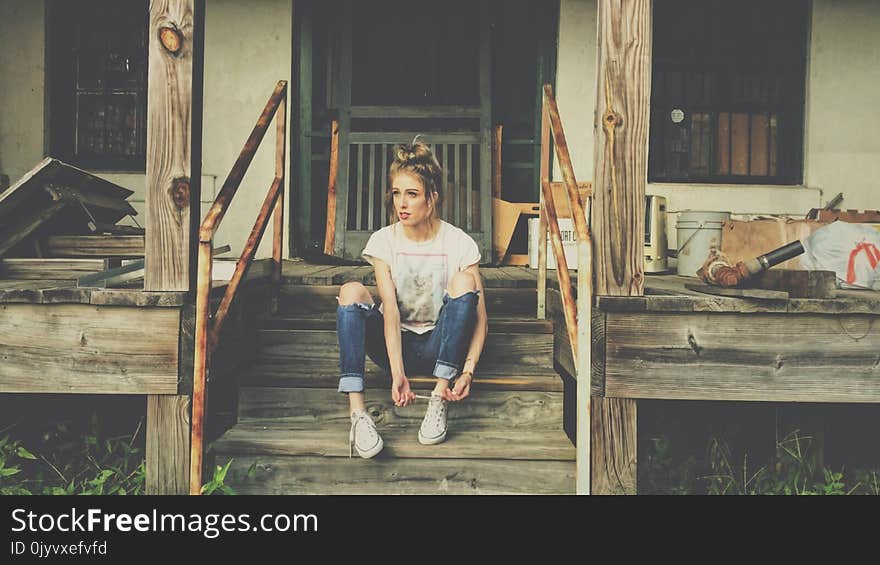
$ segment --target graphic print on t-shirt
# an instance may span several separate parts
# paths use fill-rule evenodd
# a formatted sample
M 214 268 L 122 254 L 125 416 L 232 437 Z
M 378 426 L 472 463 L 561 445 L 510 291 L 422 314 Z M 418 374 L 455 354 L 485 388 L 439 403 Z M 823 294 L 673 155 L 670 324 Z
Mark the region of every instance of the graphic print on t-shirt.
M 447 284 L 447 254 L 419 254 L 398 252 L 396 257 L 399 268 L 396 274 L 397 299 L 402 322 L 415 327 L 435 325 Z

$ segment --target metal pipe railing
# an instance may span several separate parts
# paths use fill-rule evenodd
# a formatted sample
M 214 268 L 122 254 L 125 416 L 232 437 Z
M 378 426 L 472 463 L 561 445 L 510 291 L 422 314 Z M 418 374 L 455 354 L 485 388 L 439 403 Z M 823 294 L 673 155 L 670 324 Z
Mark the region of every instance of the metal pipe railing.
M 283 191 L 285 175 L 287 83 L 282 80 L 276 86 L 213 204 L 200 226 L 196 294 L 194 364 L 191 429 L 190 476 L 190 495 L 201 494 L 204 448 L 205 395 L 207 375 L 210 371 L 210 357 L 219 342 L 219 337 L 228 312 L 236 296 L 241 282 L 246 275 L 274 210 L 273 235 L 273 281 L 280 282 L 283 239 Z M 211 324 L 210 306 L 212 283 L 212 258 L 213 238 L 240 185 L 274 117 L 276 124 L 275 176 L 216 313 Z
M 577 389 L 576 462 L 576 489 L 579 494 L 590 494 L 591 393 L 592 243 L 557 105 L 550 84 L 545 84 L 542 109 L 541 192 L 541 231 L 539 240 L 538 317 L 545 318 L 547 268 L 546 253 L 547 229 L 550 231 L 565 319 L 567 334 L 571 345 L 576 374 Z M 578 256 L 577 295 L 575 299 L 562 243 L 556 207 L 550 181 L 550 143 L 551 134 L 556 150 L 556 157 L 562 174 L 576 233 Z

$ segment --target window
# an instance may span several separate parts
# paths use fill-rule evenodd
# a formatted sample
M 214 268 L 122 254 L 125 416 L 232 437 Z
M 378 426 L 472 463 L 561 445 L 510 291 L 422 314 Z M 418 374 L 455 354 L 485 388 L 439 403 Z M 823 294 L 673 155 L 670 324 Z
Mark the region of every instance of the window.
M 754 0 L 659 0 L 655 3 L 649 170 L 650 181 L 733 183 L 798 184 L 802 181 L 805 68 L 808 3 L 797 0 L 758 1 Z
M 149 3 L 145 0 L 88 0 L 80 2 L 55 1 L 49 4 L 49 49 L 48 80 L 50 93 L 49 144 L 51 154 L 83 168 L 104 170 L 145 171 L 147 88 L 147 39 Z

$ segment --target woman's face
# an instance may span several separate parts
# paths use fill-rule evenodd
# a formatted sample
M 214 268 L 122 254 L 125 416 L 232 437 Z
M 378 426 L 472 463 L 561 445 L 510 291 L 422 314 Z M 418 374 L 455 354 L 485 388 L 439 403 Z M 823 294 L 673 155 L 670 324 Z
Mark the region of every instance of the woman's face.
M 416 226 L 429 220 L 433 207 L 433 202 L 429 204 L 427 200 L 424 186 L 420 178 L 408 172 L 400 171 L 391 180 L 391 192 L 395 213 L 399 221 L 407 226 Z

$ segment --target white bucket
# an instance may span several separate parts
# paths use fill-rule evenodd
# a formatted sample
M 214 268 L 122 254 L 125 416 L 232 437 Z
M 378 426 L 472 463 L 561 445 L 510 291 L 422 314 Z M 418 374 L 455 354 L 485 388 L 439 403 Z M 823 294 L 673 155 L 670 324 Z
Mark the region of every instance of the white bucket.
M 696 276 L 696 272 L 703 264 L 707 258 L 711 248 L 721 249 L 722 224 L 730 218 L 730 212 L 704 211 L 685 211 L 679 213 L 677 224 L 677 237 L 678 255 L 677 270 L 678 274 L 688 276 Z

